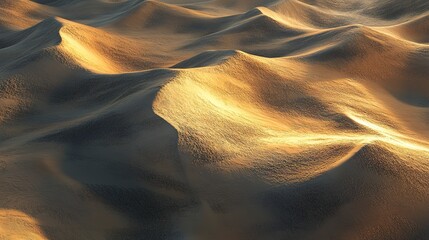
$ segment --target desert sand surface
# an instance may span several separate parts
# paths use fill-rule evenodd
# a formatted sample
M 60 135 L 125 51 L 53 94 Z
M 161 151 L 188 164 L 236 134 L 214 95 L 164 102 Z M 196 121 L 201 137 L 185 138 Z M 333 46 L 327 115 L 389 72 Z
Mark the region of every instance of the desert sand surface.
M 403 240 L 429 240 L 429 0 L 56 0 L 0 0 L 0 240 L 158 240 Z

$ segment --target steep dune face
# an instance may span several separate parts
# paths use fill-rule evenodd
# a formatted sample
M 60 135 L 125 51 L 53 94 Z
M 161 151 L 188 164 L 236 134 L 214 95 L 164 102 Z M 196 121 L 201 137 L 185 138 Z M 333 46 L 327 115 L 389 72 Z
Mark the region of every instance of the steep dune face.
M 369 0 L 276 0 L 270 1 L 124 0 L 53 0 L 19 1 L 0 0 L 0 207 L 0 239 L 339 239 L 429 239 L 429 129 L 427 125 L 429 98 L 428 84 L 429 68 L 427 1 Z
M 69 22 L 65 22 L 64 26 L 59 33 L 62 41 L 58 48 L 71 58 L 90 70 L 101 73 L 109 73 L 122 72 L 152 68 L 161 65 L 160 63 L 152 62 L 158 60 L 154 56 L 151 60 L 144 50 L 151 46 L 143 41 L 139 41 L 125 38 L 81 25 Z
M 35 55 L 43 55 L 46 51 L 63 59 L 63 64 L 70 65 L 77 65 L 77 67 L 100 73 L 106 73 L 125 72 L 163 66 L 165 60 L 161 57 L 147 52 L 148 48 L 154 47 L 155 43 L 133 38 L 122 37 L 116 34 L 107 32 L 59 18 L 49 18 L 28 29 L 6 36 L 3 41 L 3 47 L 0 51 L 6 56 L 16 60 L 22 61 Z M 6 65 L 13 65 L 12 62 L 8 61 Z M 7 58 L 1 60 L 7 61 Z

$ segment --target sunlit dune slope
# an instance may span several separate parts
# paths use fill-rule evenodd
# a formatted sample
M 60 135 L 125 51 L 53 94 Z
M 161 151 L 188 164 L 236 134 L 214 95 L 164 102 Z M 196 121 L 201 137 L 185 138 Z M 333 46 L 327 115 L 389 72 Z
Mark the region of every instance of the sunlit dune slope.
M 155 103 L 155 110 L 182 133 L 183 144 L 190 144 L 189 148 L 196 147 L 194 141 L 199 142 L 208 149 L 193 149 L 209 158 L 220 155 L 227 166 L 227 170 L 233 170 L 227 156 L 231 156 L 231 161 L 241 166 L 262 164 L 263 159 L 272 160 L 273 151 L 278 154 L 295 153 L 304 151 L 305 147 L 336 145 L 368 144 L 374 141 L 382 141 L 407 148 L 427 151 L 425 141 L 413 140 L 398 131 L 402 127 L 397 119 L 389 117 L 390 113 L 376 97 L 358 80 L 350 79 L 337 79 L 334 83 L 321 81 L 320 77 L 306 78 L 311 65 L 287 59 L 268 59 L 256 57 L 240 52 L 236 52 L 215 66 L 184 70 L 162 90 Z M 283 177 L 300 178 L 299 174 L 309 175 L 303 171 L 297 171 L 298 176 L 284 173 Z M 188 119 L 198 119 L 193 125 L 188 125 Z M 230 141 L 217 141 L 224 136 Z M 361 118 L 367 115 L 372 116 L 371 120 Z M 220 57 L 216 53 L 211 53 L 213 58 Z M 186 63 L 182 63 L 179 67 L 186 67 Z M 313 173 L 318 173 L 312 168 Z M 318 159 L 319 163 L 324 162 Z
M 398 202 L 407 201 L 405 197 L 400 197 L 378 190 L 393 182 L 398 192 L 409 191 L 420 199 L 427 199 L 427 185 L 429 146 L 426 139 L 409 127 L 408 120 L 399 118 L 385 101 L 392 102 L 397 101 L 383 89 L 383 85 L 378 85 L 358 79 L 345 79 L 327 80 L 333 74 L 328 72 L 316 76 L 310 75 L 311 64 L 290 59 L 271 59 L 256 57 L 240 52 L 209 52 L 181 63 L 177 67 L 186 68 L 161 90 L 154 104 L 155 112 L 172 124 L 179 132 L 179 146 L 195 160 L 191 169 L 205 169 L 209 172 L 223 172 L 238 179 L 248 176 L 270 185 L 294 185 L 274 193 L 276 200 L 270 204 L 286 207 L 285 212 L 292 217 L 282 217 L 292 228 L 296 224 L 319 224 L 329 212 L 294 219 L 294 208 L 288 208 L 288 204 L 304 211 L 335 201 L 340 205 L 354 199 L 347 208 L 352 212 L 367 205 L 376 194 L 384 200 L 373 204 L 370 213 L 383 204 L 395 212 L 383 216 L 383 221 L 367 214 L 358 214 L 354 216 L 373 225 L 380 225 L 377 234 L 365 224 L 356 223 L 354 237 L 360 239 L 376 234 L 384 237 L 393 236 L 407 236 L 407 229 L 397 226 L 396 217 L 401 216 L 417 225 L 423 219 L 418 212 L 424 209 L 425 200 L 414 202 L 417 212 L 406 207 L 394 207 Z M 345 216 L 334 215 L 327 224 L 314 233 L 307 233 L 308 239 L 321 236 L 324 240 L 332 237 L 332 225 L 337 227 Z M 258 188 L 251 190 L 245 189 L 232 194 L 231 198 L 242 198 L 238 195 L 246 196 Z M 189 173 L 196 181 L 205 177 L 199 173 Z M 215 173 L 208 181 L 224 181 Z M 310 190 L 321 193 L 310 198 Z M 205 61 L 210 55 L 219 61 Z M 307 239 L 302 236 L 284 233 L 288 236 Z M 404 111 L 416 111 L 407 106 Z M 341 235 L 350 236 L 340 230 Z M 211 195 L 201 188 L 202 193 Z M 338 193 L 335 189 L 345 189 Z M 371 190 L 364 186 L 372 185 Z M 319 204 L 311 203 L 316 200 Z
M 48 7 L 42 6 L 38 4 L 31 1 L 17 0 L 0 0 L 0 19 L 1 21 L 0 26 L 0 30 L 4 30 L 1 28 L 22 29 L 28 27 L 35 24 L 41 19 L 48 17 L 53 11 Z
M 429 218 L 429 90 L 428 0 L 372 0 L 71 0 L 0 1 L 0 239 L 122 240 L 153 239 L 300 240 L 429 239 Z
M 163 57 L 155 53 L 148 52 L 147 50 L 157 46 L 156 43 L 150 41 L 138 40 L 134 38 L 120 36 L 116 34 L 107 32 L 59 18 L 50 18 L 41 22 L 30 28 L 15 33 L 9 34 L 2 39 L 3 44 L 0 51 L 5 58 L 0 60 L 4 63 L 2 67 L 11 71 L 15 68 L 24 66 L 28 64 L 37 64 L 45 59 L 50 58 L 50 61 L 56 61 L 55 65 L 63 65 L 72 68 L 79 68 L 98 73 L 111 73 L 124 72 L 147 69 L 157 66 L 169 65 L 167 60 Z
M 0 237 L 4 239 L 12 239 L 10 240 L 24 239 L 43 240 L 47 239 L 43 234 L 38 225 L 37 221 L 26 215 L 18 211 L 10 210 L 2 210 L 0 213 Z

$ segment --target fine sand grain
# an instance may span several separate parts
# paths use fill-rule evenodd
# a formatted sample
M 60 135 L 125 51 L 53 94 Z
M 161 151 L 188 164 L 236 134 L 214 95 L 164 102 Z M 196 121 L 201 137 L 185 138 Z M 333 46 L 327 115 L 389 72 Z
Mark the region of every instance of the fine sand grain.
M 197 240 L 346 240 L 429 239 L 429 0 L 72 0 L 0 0 L 0 240 L 105 240 L 176 239 Z

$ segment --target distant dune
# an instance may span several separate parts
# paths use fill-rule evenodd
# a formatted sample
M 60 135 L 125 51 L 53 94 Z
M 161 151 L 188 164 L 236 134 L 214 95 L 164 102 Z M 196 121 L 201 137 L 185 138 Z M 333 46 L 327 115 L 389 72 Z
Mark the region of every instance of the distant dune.
M 333 240 L 429 239 L 429 0 L 167 0 L 0 0 L 0 239 L 127 240 L 135 239 L 246 240 L 254 239 Z

